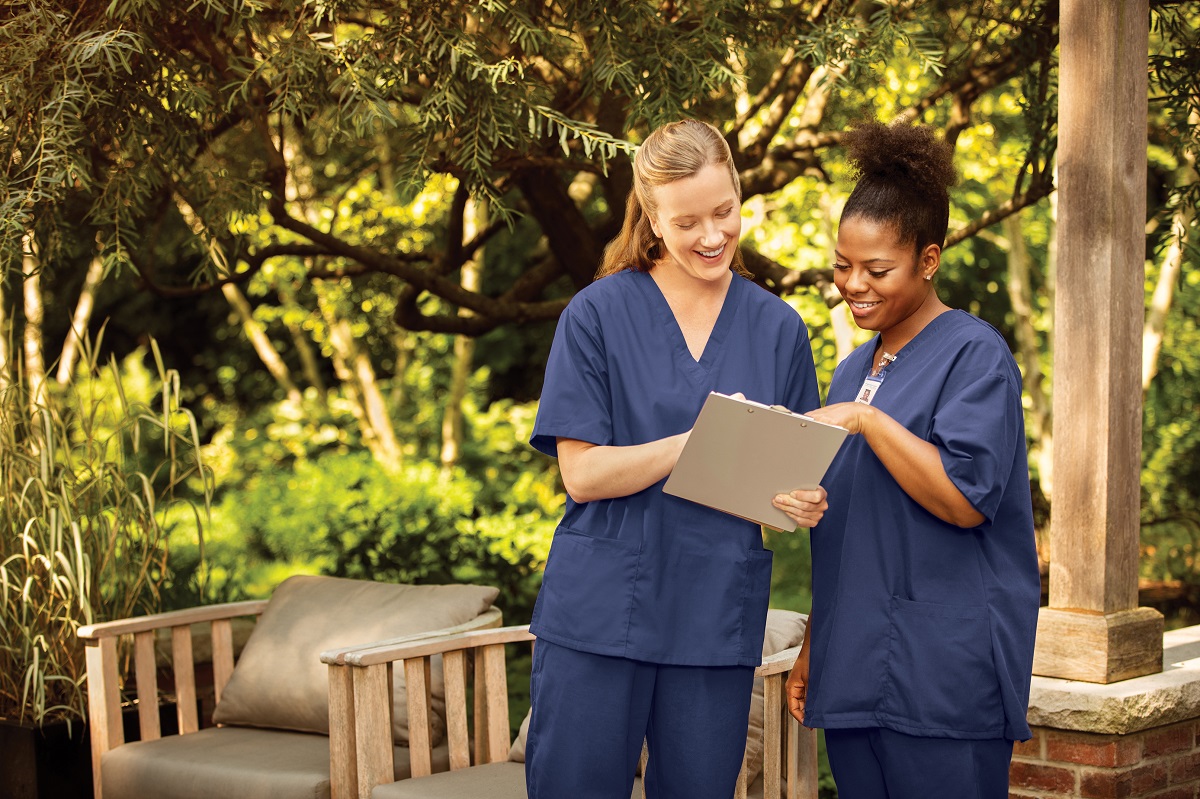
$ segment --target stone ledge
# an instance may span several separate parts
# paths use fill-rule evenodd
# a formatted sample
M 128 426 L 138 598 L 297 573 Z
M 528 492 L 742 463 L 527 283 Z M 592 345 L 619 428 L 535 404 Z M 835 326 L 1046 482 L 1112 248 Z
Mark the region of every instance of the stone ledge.
M 1029 725 L 1104 734 L 1127 734 L 1200 717 L 1200 625 L 1166 632 L 1163 637 L 1163 669 L 1161 673 L 1105 684 L 1100 684 L 1038 676 L 1032 678 L 1028 718 Z

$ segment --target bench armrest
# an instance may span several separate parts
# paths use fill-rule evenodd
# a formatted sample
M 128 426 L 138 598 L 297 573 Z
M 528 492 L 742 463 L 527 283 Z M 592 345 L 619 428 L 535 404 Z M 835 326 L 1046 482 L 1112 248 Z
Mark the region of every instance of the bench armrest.
M 249 600 L 245 601 L 196 607 L 180 610 L 123 619 L 83 626 L 78 629 L 77 634 L 81 639 L 87 640 L 152 631 L 159 629 L 230 619 L 242 616 L 260 615 L 266 608 L 268 600 Z

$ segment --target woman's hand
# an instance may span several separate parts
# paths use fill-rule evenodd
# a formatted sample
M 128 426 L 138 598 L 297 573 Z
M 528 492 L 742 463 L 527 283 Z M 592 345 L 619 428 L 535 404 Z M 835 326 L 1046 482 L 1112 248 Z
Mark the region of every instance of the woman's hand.
M 821 422 L 838 426 L 847 429 L 851 435 L 864 433 L 864 427 L 869 424 L 876 411 L 870 406 L 863 403 L 853 402 L 842 402 L 816 409 L 805 413 L 804 415 Z
M 809 654 L 807 646 L 803 646 L 785 683 L 785 694 L 788 710 L 797 721 L 803 723 L 807 694 L 807 688 L 809 676 Z
M 771 503 L 776 507 L 781 510 L 800 527 L 810 528 L 814 526 L 820 521 L 828 507 L 826 491 L 821 486 L 811 490 L 799 489 L 786 493 L 776 495 Z

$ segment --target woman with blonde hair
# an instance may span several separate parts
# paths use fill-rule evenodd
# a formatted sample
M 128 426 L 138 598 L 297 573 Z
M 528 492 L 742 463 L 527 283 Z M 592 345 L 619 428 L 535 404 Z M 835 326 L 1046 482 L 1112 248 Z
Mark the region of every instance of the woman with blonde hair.
M 629 798 L 643 739 L 650 749 L 645 784 L 648 796 L 726 799 L 732 794 L 743 756 L 754 668 L 760 663 L 772 563 L 757 525 L 662 492 L 706 396 L 715 391 L 796 409 L 815 408 L 820 402 L 806 326 L 793 308 L 740 275 L 740 186 L 727 143 L 712 125 L 686 119 L 656 129 L 638 149 L 622 232 L 607 248 L 596 281 L 575 296 L 562 315 L 554 338 L 531 444 L 557 459 L 568 496 L 564 516 L 555 534 L 531 627 L 537 636 L 531 682 L 532 706 L 526 753 L 527 793 L 535 799 Z M 780 500 L 805 527 L 817 523 L 824 509 L 824 491 L 798 491 Z

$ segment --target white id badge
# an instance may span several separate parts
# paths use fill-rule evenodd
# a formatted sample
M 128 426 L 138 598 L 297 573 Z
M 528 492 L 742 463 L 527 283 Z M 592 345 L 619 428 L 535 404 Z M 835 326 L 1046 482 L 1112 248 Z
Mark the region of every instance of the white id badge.
M 871 405 L 875 395 L 882 382 L 882 378 L 878 377 L 867 377 L 864 381 L 856 397 L 855 402 Z

